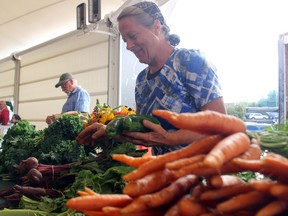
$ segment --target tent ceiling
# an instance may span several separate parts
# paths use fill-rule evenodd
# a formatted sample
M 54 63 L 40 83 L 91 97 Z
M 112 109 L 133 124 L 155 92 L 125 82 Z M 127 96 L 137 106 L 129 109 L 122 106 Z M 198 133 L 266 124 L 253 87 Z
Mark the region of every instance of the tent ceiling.
M 0 60 L 4 58 L 9 57 L 12 53 L 16 53 L 42 43 L 51 39 L 67 33 L 76 30 L 76 6 L 84 2 L 88 6 L 88 0 L 27 0 L 23 1 L 15 0 L 11 0 L 7 1 L 2 1 L 0 9 L 0 30 L 1 34 L 0 41 Z M 101 0 L 101 14 L 103 19 L 105 14 L 109 14 L 110 12 L 118 9 L 122 5 L 125 0 Z

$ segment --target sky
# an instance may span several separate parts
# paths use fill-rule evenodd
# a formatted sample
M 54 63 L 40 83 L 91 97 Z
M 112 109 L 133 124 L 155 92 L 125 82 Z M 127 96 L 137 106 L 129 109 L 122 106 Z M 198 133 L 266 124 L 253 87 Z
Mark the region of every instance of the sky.
M 278 44 L 279 36 L 288 32 L 288 0 L 185 0 L 178 0 L 176 5 L 170 14 L 166 19 L 172 33 L 179 35 L 181 39 L 179 47 L 199 49 L 203 51 L 211 62 L 216 66 L 218 75 L 221 83 L 225 103 L 248 101 L 256 102 L 263 97 L 265 98 L 269 92 L 274 90 L 278 91 Z

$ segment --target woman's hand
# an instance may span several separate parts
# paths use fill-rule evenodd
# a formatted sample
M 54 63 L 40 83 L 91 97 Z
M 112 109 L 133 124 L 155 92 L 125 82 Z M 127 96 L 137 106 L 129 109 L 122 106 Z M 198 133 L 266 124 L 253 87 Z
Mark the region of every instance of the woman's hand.
M 121 139 L 133 143 L 137 145 L 142 145 L 147 147 L 163 145 L 163 146 L 170 147 L 183 144 L 187 144 L 192 142 L 200 138 L 204 137 L 204 135 L 198 134 L 188 130 L 181 129 L 176 131 L 170 132 L 169 132 L 162 128 L 160 124 L 155 124 L 147 120 L 143 120 L 143 125 L 151 130 L 151 132 L 142 133 L 140 132 L 129 132 L 127 131 L 123 132 L 123 136 L 121 136 Z
M 95 140 L 96 140 L 101 137 L 105 135 L 105 128 L 106 126 L 100 123 L 97 123 L 97 122 L 91 125 L 90 125 L 84 129 L 84 130 L 80 132 L 76 138 L 76 140 L 79 144 L 88 145 L 94 145 Z

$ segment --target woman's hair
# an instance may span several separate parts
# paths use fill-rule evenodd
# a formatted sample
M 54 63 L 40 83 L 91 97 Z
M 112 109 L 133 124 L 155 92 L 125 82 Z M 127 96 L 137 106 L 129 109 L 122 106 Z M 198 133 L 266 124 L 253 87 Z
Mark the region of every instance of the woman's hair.
M 168 25 L 167 25 L 163 16 L 159 8 L 155 3 L 151 2 L 141 2 L 134 5 L 124 8 L 117 18 L 118 22 L 122 19 L 128 17 L 133 16 L 139 23 L 148 28 L 149 28 L 153 25 L 155 20 L 159 20 L 161 24 L 162 28 L 162 31 L 167 41 L 168 40 L 172 46 L 176 46 L 179 44 L 180 40 L 179 36 L 175 35 L 176 34 L 170 35 L 170 29 Z
M 21 120 L 21 117 L 17 114 L 13 114 L 13 116 L 17 121 Z

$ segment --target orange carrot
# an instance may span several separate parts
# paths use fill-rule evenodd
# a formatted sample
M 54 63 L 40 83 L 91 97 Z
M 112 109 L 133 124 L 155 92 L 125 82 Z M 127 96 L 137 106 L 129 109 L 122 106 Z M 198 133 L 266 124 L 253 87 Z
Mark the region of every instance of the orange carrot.
M 165 212 L 164 216 L 178 216 L 180 215 L 179 210 L 177 203 L 176 201 L 176 203 L 169 207 L 169 209 Z
M 283 200 L 287 202 L 288 202 L 288 185 L 284 184 L 277 184 L 273 185 L 270 189 L 271 194 L 279 199 Z
M 203 177 L 207 178 L 211 176 L 212 175 L 221 174 L 225 174 L 236 173 L 245 171 L 250 170 L 246 168 L 249 167 L 249 168 L 253 167 L 255 169 L 252 171 L 258 172 L 261 168 L 262 164 L 260 160 L 253 160 L 243 159 L 242 160 L 240 156 L 238 157 L 233 159 L 227 162 L 221 167 L 219 168 L 206 166 L 203 161 L 196 162 L 186 166 L 177 170 L 175 170 L 175 176 L 178 178 L 182 176 L 184 176 L 188 174 L 194 174 Z M 250 154 L 251 158 L 252 157 L 254 155 Z M 236 162 L 234 162 L 234 159 L 236 159 Z
M 87 216 L 106 216 L 102 211 L 98 211 L 86 210 L 81 211 Z
M 195 113 L 184 113 L 178 114 L 170 111 L 164 110 L 154 110 L 152 115 L 158 116 L 166 120 L 176 127 L 182 129 L 186 129 L 194 131 L 199 133 L 206 134 L 222 134 L 226 135 L 233 134 L 239 132 L 246 133 L 246 126 L 243 120 L 234 116 L 220 113 L 215 111 L 207 110 Z
M 69 199 L 66 203 L 67 208 L 83 211 L 81 210 L 87 210 L 100 211 L 103 207 L 107 206 L 122 207 L 127 205 L 132 202 L 132 198 L 130 196 L 123 194 L 101 194 L 97 195 L 93 195 L 77 197 Z
M 157 216 L 165 214 L 166 208 L 157 208 L 144 210 L 140 212 L 128 213 L 123 213 L 121 212 L 121 208 L 117 207 L 106 206 L 108 207 L 103 207 L 102 210 L 105 216 Z
M 168 205 L 182 197 L 185 194 L 194 186 L 199 182 L 199 178 L 197 176 L 193 175 L 188 175 L 174 181 L 168 186 L 157 192 L 140 196 L 132 201 L 132 202 L 123 208 L 122 208 L 121 212 L 123 213 L 127 213 L 140 212 L 146 209 L 154 208 Z M 157 182 L 154 183 L 157 184 Z
M 263 170 L 269 172 L 270 172 L 271 179 L 272 178 L 274 178 L 279 181 L 284 183 L 288 183 L 288 159 L 278 154 L 273 153 L 269 152 L 271 153 L 267 153 L 267 155 L 261 159 L 261 160 L 263 164 Z
M 228 136 L 222 140 L 215 146 L 213 148 L 207 155 L 204 160 L 204 164 L 208 165 L 210 167 L 214 167 L 218 168 L 222 166 L 223 164 L 237 156 L 241 155 L 243 153 L 247 150 L 248 150 L 250 144 L 250 140 L 248 136 L 244 133 L 242 132 L 238 132 Z
M 99 195 L 101 194 L 97 193 L 91 189 L 87 187 L 84 187 L 85 192 L 86 192 L 90 195 Z
M 247 159 L 252 160 L 260 159 L 261 157 L 262 152 L 261 148 L 258 144 L 252 143 L 251 145 L 250 143 L 248 150 L 246 151 L 242 154 L 235 158 Z
M 177 170 L 181 168 L 192 164 L 196 162 L 202 161 L 205 157 L 205 154 L 198 154 L 200 155 L 191 156 L 193 157 L 184 158 L 177 160 L 176 160 L 172 162 L 168 162 L 165 166 L 166 168 L 174 170 Z
M 216 188 L 218 188 L 230 186 L 240 184 L 245 184 L 245 183 L 240 177 L 233 175 L 212 175 L 208 180 L 210 186 Z
M 190 174 L 194 174 L 198 176 L 204 177 L 208 177 L 212 175 L 220 173 L 220 171 L 219 171 L 215 168 L 207 167 L 209 166 L 205 165 L 203 161 L 199 161 L 199 162 L 194 163 L 190 165 L 184 167 L 180 169 L 175 171 L 175 174 L 176 178 L 179 178 L 186 175 Z
M 244 170 L 255 172 L 259 172 L 263 167 L 263 164 L 261 160 L 253 160 L 238 158 L 236 158 L 232 160 L 232 163 L 240 168 Z
M 165 187 L 175 179 L 174 173 L 171 170 L 167 169 L 163 169 L 150 174 L 145 176 L 142 178 L 135 181 L 130 182 L 124 187 L 122 193 L 130 195 L 128 196 L 134 197 L 154 192 L 161 189 Z
M 174 151 L 161 155 L 158 156 L 154 159 L 145 163 L 137 168 L 137 169 L 123 176 L 123 180 L 127 181 L 131 181 L 139 179 L 148 174 L 164 168 L 166 163 L 177 160 L 182 158 L 189 157 L 199 154 L 205 154 L 209 152 L 212 148 L 217 143 L 223 138 L 221 135 L 215 135 L 213 136 L 209 136 L 202 139 L 198 140 L 187 146 L 176 151 Z
M 86 191 L 82 191 L 78 190 L 77 193 L 78 195 L 83 196 L 95 195 L 99 195 L 99 193 L 94 192 L 94 191 L 87 187 L 84 187 L 84 190 Z
M 207 213 L 203 213 L 199 216 L 214 216 L 216 215 L 212 212 L 205 212 Z
M 263 193 L 262 193 L 258 191 L 252 191 L 247 193 L 238 195 L 226 201 L 220 203 L 216 206 L 216 210 L 220 213 L 233 213 L 238 211 L 241 210 L 254 207 L 254 206 L 267 203 L 272 198 Z
M 87 192 L 83 191 L 77 191 L 77 194 L 80 196 L 90 196 Z
M 208 190 L 204 191 L 200 196 L 200 200 L 204 201 L 205 200 L 216 200 L 224 198 L 234 197 L 234 196 L 252 191 L 252 187 L 248 184 L 247 183 L 245 184 L 240 184 L 224 187 L 218 189 Z
M 148 161 L 155 159 L 155 156 L 136 157 L 134 157 L 124 154 L 113 154 L 111 158 L 117 161 L 121 162 L 132 167 L 138 167 Z
M 264 179 L 258 180 L 254 179 L 250 179 L 248 183 L 252 186 L 255 190 L 263 192 L 270 194 L 270 191 L 271 187 L 277 184 L 278 183 L 269 179 Z
M 191 196 L 194 197 L 195 200 L 199 200 L 200 195 L 205 191 L 209 189 L 207 186 L 206 182 L 203 182 L 202 180 L 202 182 L 198 184 L 193 188 L 191 192 Z
M 287 201 L 279 200 L 274 200 L 259 210 L 256 214 L 256 216 L 271 216 L 278 215 L 284 212 L 288 209 L 288 205 Z
M 191 197 L 187 196 L 187 197 L 182 198 L 178 203 L 179 212 L 181 216 L 197 216 L 207 212 L 208 211 L 205 206 L 204 207 L 201 203 L 194 201 L 196 200 Z

